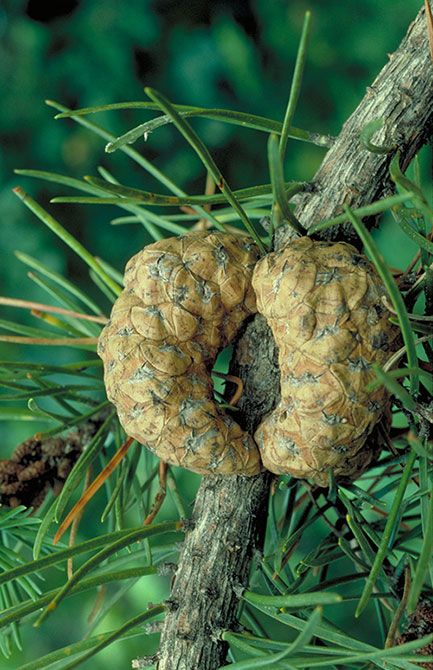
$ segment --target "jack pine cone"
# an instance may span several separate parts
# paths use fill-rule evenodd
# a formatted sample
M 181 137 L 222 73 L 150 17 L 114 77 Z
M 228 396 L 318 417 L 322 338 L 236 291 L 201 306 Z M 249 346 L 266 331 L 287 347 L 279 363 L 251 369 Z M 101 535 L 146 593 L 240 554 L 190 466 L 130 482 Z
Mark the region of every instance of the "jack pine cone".
M 383 386 L 370 393 L 365 388 L 374 377 L 373 364 L 383 364 L 396 345 L 398 330 L 388 321 L 388 313 L 381 299 L 385 291 L 373 266 L 348 243 L 318 242 L 305 236 L 261 259 L 252 239 L 219 232 L 199 232 L 155 242 L 130 259 L 125 272 L 125 288 L 113 307 L 110 321 L 100 335 L 98 351 L 104 362 L 108 398 L 115 404 L 125 432 L 150 448 L 163 460 L 202 473 L 255 475 L 263 465 L 274 473 L 287 473 L 326 485 L 330 468 L 336 476 L 354 477 L 367 467 L 377 450 L 377 444 L 365 445 L 375 425 L 388 411 L 388 395 Z M 266 317 L 278 346 L 281 377 L 281 402 L 265 417 L 255 433 L 255 440 L 215 404 L 210 373 L 218 351 L 233 340 L 245 319 L 258 310 Z
M 116 406 L 120 421 L 128 434 L 147 446 L 166 462 L 182 466 L 199 473 L 240 474 L 253 475 L 260 471 L 260 457 L 254 439 L 214 402 L 211 372 L 217 353 L 233 339 L 246 318 L 256 311 L 254 294 L 251 283 L 252 271 L 259 256 L 258 247 L 248 238 L 214 232 L 198 232 L 157 242 L 146 247 L 128 262 L 125 273 L 125 288 L 113 307 L 110 321 L 104 328 L 99 339 L 98 352 L 104 361 L 107 396 Z
M 260 424 L 255 434 L 264 466 L 275 474 L 289 473 L 296 477 L 308 478 L 321 485 L 326 485 L 330 468 L 336 476 L 355 477 L 371 462 L 376 448 L 366 448 L 365 444 L 376 424 L 386 412 L 389 400 L 387 390 L 382 386 L 370 392 L 366 387 L 375 377 L 373 364 L 383 365 L 395 347 L 398 329 L 389 322 L 389 314 L 381 299 L 385 290 L 373 266 L 352 246 L 346 243 L 318 242 L 304 236 L 277 252 L 269 254 L 257 263 L 252 277 L 259 311 L 266 317 L 278 346 L 281 386 L 281 399 L 278 405 Z

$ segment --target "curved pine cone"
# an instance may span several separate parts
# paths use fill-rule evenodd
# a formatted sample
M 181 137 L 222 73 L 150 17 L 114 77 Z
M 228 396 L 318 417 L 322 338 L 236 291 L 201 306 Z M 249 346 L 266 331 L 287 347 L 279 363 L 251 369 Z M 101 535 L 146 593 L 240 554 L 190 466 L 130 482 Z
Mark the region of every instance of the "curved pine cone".
M 371 392 L 366 390 L 367 384 L 375 378 L 372 363 L 383 364 L 395 347 L 399 330 L 389 322 L 389 313 L 380 300 L 385 291 L 373 266 L 348 243 L 317 242 L 303 236 L 282 250 L 268 255 L 257 263 L 253 276 L 258 311 L 264 315 L 271 328 L 278 347 L 281 378 L 281 402 L 262 422 L 255 433 L 264 466 L 274 473 L 289 473 L 296 477 L 306 477 L 320 485 L 327 485 L 329 468 L 336 476 L 355 477 L 372 461 L 374 450 L 365 444 L 373 428 L 388 408 L 388 394 L 382 386 Z
M 252 475 L 261 471 L 260 456 L 253 438 L 215 404 L 210 370 L 218 352 L 234 338 L 245 318 L 256 311 L 255 298 L 251 283 L 252 272 L 260 253 L 251 239 L 218 232 L 198 232 L 159 241 L 146 247 L 128 262 L 125 272 L 125 289 L 114 304 L 110 320 L 99 337 L 98 352 L 104 362 L 107 396 L 114 403 L 125 432 L 147 446 L 165 461 L 201 473 L 238 474 Z

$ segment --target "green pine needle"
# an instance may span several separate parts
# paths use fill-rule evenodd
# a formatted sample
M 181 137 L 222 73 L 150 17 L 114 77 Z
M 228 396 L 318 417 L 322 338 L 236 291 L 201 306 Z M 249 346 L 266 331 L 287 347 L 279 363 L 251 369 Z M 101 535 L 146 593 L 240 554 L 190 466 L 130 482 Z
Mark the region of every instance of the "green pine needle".
M 179 131 L 194 149 L 218 187 L 223 193 L 230 204 L 238 215 L 246 229 L 253 238 L 257 244 L 262 253 L 267 252 L 255 229 L 235 195 L 228 185 L 225 179 L 215 163 L 207 148 L 186 120 L 181 117 L 165 96 L 151 88 L 146 88 L 145 91 L 148 96 L 158 104 L 163 111 L 171 117 L 174 124 Z

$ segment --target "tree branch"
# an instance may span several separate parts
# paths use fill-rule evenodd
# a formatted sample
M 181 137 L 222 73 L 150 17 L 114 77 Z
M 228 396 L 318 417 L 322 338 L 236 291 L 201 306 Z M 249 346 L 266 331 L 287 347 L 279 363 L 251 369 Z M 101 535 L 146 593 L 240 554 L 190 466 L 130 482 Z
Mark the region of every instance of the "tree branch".
M 220 631 L 231 628 L 235 623 L 238 600 L 234 590 L 236 586 L 247 582 L 250 562 L 255 548 L 263 545 L 266 511 L 271 475 L 265 473 L 254 478 L 206 476 L 202 479 L 193 514 L 194 529 L 187 533 L 181 552 L 161 639 L 158 670 L 215 670 L 225 663 L 227 647 L 219 638 Z M 399 149 L 405 166 L 427 140 L 433 124 L 433 67 L 429 51 L 424 11 L 422 9 L 396 52 L 390 55 L 389 61 L 372 84 L 358 107 L 345 124 L 334 146 L 330 149 L 314 179 L 315 192 L 303 195 L 295 213 L 306 228 L 319 221 L 340 214 L 345 203 L 354 208 L 367 204 L 388 192 L 391 188 L 388 177 L 388 167 L 393 154 Z M 264 319 L 258 315 L 248 326 L 238 344 L 233 367 L 234 373 L 244 379 L 245 389 L 240 405 L 243 424 L 251 431 L 278 401 L 279 379 L 274 341 Z M 387 154 L 373 153 L 364 148 L 359 133 L 371 120 L 384 119 L 384 125 L 373 138 L 375 145 L 393 146 L 395 150 Z M 356 236 L 350 226 L 346 225 L 328 230 L 326 236 L 354 241 Z M 279 234 L 275 245 L 281 248 L 290 238 L 290 234 Z

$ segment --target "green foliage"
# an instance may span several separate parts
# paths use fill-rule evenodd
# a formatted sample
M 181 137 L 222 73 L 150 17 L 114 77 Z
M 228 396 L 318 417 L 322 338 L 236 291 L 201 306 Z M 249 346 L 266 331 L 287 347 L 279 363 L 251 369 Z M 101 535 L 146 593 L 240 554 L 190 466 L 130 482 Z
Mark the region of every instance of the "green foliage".
M 56 98 L 70 107 L 87 107 L 140 98 L 142 87 L 147 84 L 165 92 L 172 99 L 187 105 L 210 108 L 224 108 L 270 118 L 281 127 L 290 84 L 290 68 L 295 62 L 305 9 L 311 8 L 314 16 L 300 106 L 294 123 L 298 126 L 336 135 L 364 92 L 365 87 L 385 61 L 385 54 L 394 50 L 420 5 L 420 0 L 365 0 L 361 5 L 356 2 L 289 2 L 260 0 L 238 3 L 193 1 L 187 8 L 165 0 L 129 0 L 127 10 L 116 0 L 85 0 L 74 12 L 51 21 L 35 20 L 26 15 L 28 0 L 5 0 L 0 11 L 0 78 L 4 83 L 0 113 L 0 168 L 2 221 L 0 252 L 0 283 L 8 296 L 23 279 L 20 267 L 9 260 L 17 247 L 64 275 L 75 261 L 69 251 L 53 244 L 49 232 L 35 226 L 9 192 L 16 183 L 12 169 L 30 166 L 53 172 L 63 172 L 78 178 L 93 171 L 102 158 L 100 139 L 90 136 L 82 126 L 54 123 L 42 100 Z M 267 181 L 267 164 L 264 140 L 250 132 L 240 133 L 238 126 L 197 119 L 203 140 L 216 155 L 218 164 L 233 189 Z M 107 248 L 116 248 L 119 267 L 150 238 L 138 227 L 112 228 L 105 225 L 110 215 L 109 210 L 57 206 L 52 212 L 96 256 L 103 257 Z M 169 127 L 154 135 L 149 160 L 188 192 L 201 192 L 202 168 L 182 138 Z M 289 155 L 291 179 L 302 181 L 311 175 L 324 153 L 320 148 L 291 142 Z M 116 136 L 146 121 L 148 114 L 139 109 L 126 109 L 116 114 L 103 113 L 97 120 Z M 120 182 L 152 192 L 157 187 L 154 181 L 115 154 L 109 168 Z M 54 193 L 49 184 L 22 184 L 43 205 Z M 25 287 L 28 295 L 38 296 L 38 287 L 31 282 Z M 232 163 L 230 155 L 237 155 L 243 166 L 241 173 Z M 97 292 L 83 281 L 79 284 L 93 297 Z
M 100 363 L 93 352 L 101 324 L 82 317 L 105 317 L 121 287 L 122 264 L 130 248 L 187 230 L 203 219 L 218 228 L 244 226 L 258 238 L 263 249 L 272 241 L 262 218 L 273 214 L 272 225 L 297 224 L 290 200 L 304 186 L 330 142 L 322 127 L 335 131 L 360 94 L 338 66 L 331 13 L 345 19 L 345 7 L 318 7 L 316 22 L 328 27 L 327 38 L 312 39 L 310 54 L 313 70 L 326 61 L 331 72 L 329 90 L 319 92 L 323 102 L 334 100 L 341 81 L 347 82 L 344 103 L 333 120 L 312 110 L 302 115 L 302 126 L 315 126 L 316 133 L 292 126 L 304 61 L 308 22 L 304 28 L 286 113 L 280 107 L 279 84 L 264 70 L 251 40 L 225 9 L 216 15 L 207 38 L 197 26 L 192 47 L 185 22 L 171 34 L 169 48 L 177 50 L 167 76 L 174 99 L 185 97 L 179 74 L 192 62 L 203 101 L 192 84 L 189 96 L 195 107 L 174 104 L 151 89 L 147 91 L 155 102 L 103 104 L 137 88 L 125 59 L 133 39 L 151 52 L 164 29 L 162 16 L 151 11 L 143 26 L 143 3 L 130 2 L 127 14 L 97 12 L 96 2 L 83 3 L 68 25 L 75 43 L 75 64 L 63 54 L 48 77 L 73 75 L 68 85 L 90 109 L 72 111 L 59 103 L 48 103 L 75 124 L 59 131 L 61 120 L 46 130 L 39 111 L 34 120 L 18 108 L 24 136 L 39 138 L 33 157 L 43 170 L 19 170 L 18 174 L 51 184 L 47 193 L 58 202 L 97 204 L 94 224 L 84 215 L 89 230 L 71 232 L 51 212 L 21 190 L 16 192 L 37 218 L 67 246 L 86 281 L 66 276 L 60 257 L 17 252 L 18 259 L 32 270 L 32 280 L 66 312 L 53 317 L 47 308 L 40 316 L 40 329 L 15 320 L 1 319 L 2 340 L 36 345 L 38 360 L 13 360 L 14 349 L 0 363 L 0 420 L 41 421 L 41 439 L 56 436 L 102 414 L 102 420 L 58 497 L 48 496 L 41 508 L 31 516 L 26 508 L 0 509 L 0 597 L 5 611 L 0 615 L 1 649 L 17 668 L 73 668 L 121 638 L 122 665 L 136 653 L 153 653 L 158 642 L 141 624 L 163 613 L 164 605 L 146 605 L 168 596 L 168 580 L 159 586 L 157 574 L 171 569 L 198 478 L 175 468 L 169 470 L 162 521 L 142 527 L 141 523 L 152 511 L 159 491 L 157 460 L 139 445 L 135 445 L 85 515 L 72 546 L 52 547 L 52 531 L 77 496 L 92 463 L 102 467 L 126 439 L 113 413 L 107 413 Z M 405 344 L 376 376 L 394 394 L 392 438 L 374 467 L 350 485 L 332 482 L 328 490 L 311 488 L 308 484 L 283 476 L 271 497 L 264 553 L 256 557 L 249 588 L 241 594 L 241 632 L 224 631 L 234 668 L 372 667 L 411 670 L 427 659 L 416 654 L 433 636 L 395 647 L 391 634 L 422 599 L 433 595 L 431 548 L 433 528 L 431 443 L 432 325 L 430 314 L 432 289 L 431 203 L 422 182 L 423 172 L 415 162 L 410 177 L 401 174 L 397 157 L 390 172 L 401 193 L 327 222 L 317 222 L 310 235 L 350 219 L 387 288 Z M 296 44 L 288 38 L 287 12 L 300 28 L 300 2 L 288 11 L 285 4 L 256 1 L 254 9 L 276 73 L 279 63 L 295 63 Z M 398 228 L 414 244 L 418 255 L 412 267 L 394 278 L 361 218 L 390 210 L 396 219 L 389 239 Z M 360 54 L 352 52 L 350 30 L 340 32 L 346 68 L 365 67 L 366 82 L 389 46 L 373 43 L 368 32 L 377 22 L 376 3 L 366 1 L 362 10 L 371 17 L 359 22 Z M 112 253 L 114 234 L 95 229 L 105 217 L 103 205 L 119 207 L 129 214 L 112 221 L 139 231 Z M 81 613 L 68 617 L 78 622 L 67 639 L 58 639 L 53 632 L 65 611 L 74 612 L 74 595 L 87 594 L 86 607 L 96 595 L 95 605 L 86 624 Z M 68 177 L 53 171 L 59 160 L 42 150 L 62 142 L 68 170 L 94 171 L 99 151 L 99 178 Z M 15 32 L 27 31 L 41 53 L 47 33 L 15 12 Z M 233 187 L 221 184 L 223 193 L 191 195 L 190 190 L 209 175 L 219 185 L 222 170 Z M 125 169 L 115 158 L 109 172 L 97 136 L 132 160 Z M 231 108 L 232 94 L 217 94 L 217 78 L 223 72 L 246 112 Z M 98 28 L 101 15 L 106 28 L 115 25 L 121 37 L 110 50 Z M 301 140 L 308 159 L 283 160 L 294 139 Z M 169 149 L 159 135 L 174 128 L 184 134 Z M 66 344 L 79 352 L 72 361 L 53 356 Z M 269 134 L 270 185 L 264 145 L 249 139 Z M 37 624 L 54 646 L 44 648 L 30 626 Z M 253 180 L 248 164 L 261 151 L 263 155 Z M 88 194 L 83 198 L 56 193 L 61 186 Z M 372 127 L 364 132 L 365 145 L 372 151 L 384 150 L 371 144 Z M 215 146 L 231 147 L 232 161 L 221 157 Z M 29 53 L 25 49 L 17 64 L 22 77 Z M 93 85 L 103 72 L 104 101 Z M 188 119 L 197 116 L 208 120 L 194 131 Z M 186 152 L 186 138 L 205 166 Z M 161 168 L 140 153 L 159 154 Z M 160 114 L 143 123 L 140 110 Z M 307 73 L 303 86 L 307 93 L 314 83 Z M 409 572 L 413 582 L 404 590 L 403 578 Z M 89 119 L 101 113 L 103 127 Z M 143 150 L 142 135 L 152 132 Z M 29 91 L 29 80 L 21 78 L 21 85 Z M 90 48 L 99 58 L 86 59 Z M 8 133 L 15 119 L 4 122 Z M 167 194 L 153 192 L 154 183 Z M 100 517 L 107 531 L 101 536 Z M 17 34 L 7 37 L 16 46 Z

